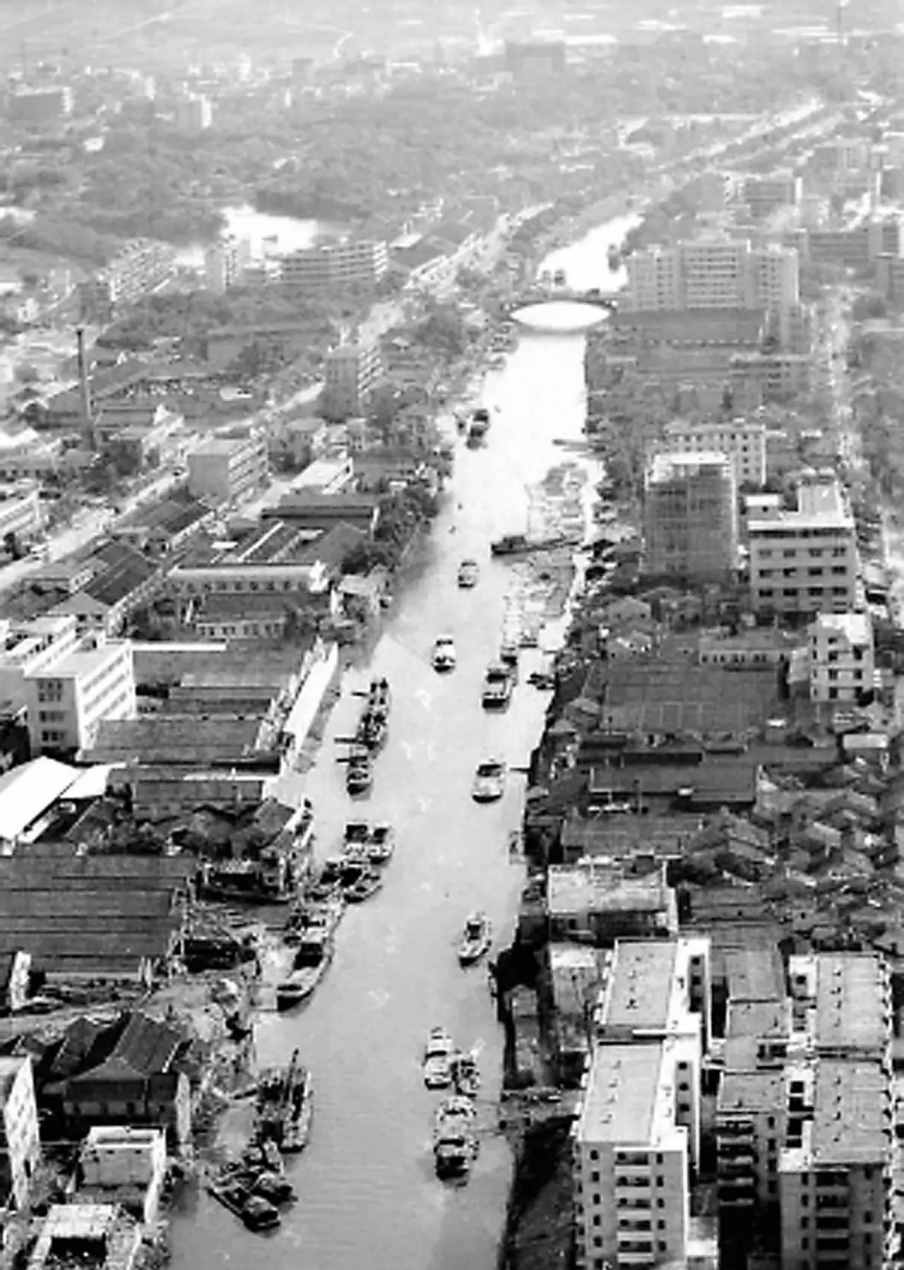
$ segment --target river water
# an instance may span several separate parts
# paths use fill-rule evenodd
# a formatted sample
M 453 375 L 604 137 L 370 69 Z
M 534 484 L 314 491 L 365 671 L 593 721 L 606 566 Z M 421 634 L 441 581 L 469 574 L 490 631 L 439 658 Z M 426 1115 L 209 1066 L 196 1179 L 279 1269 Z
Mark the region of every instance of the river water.
M 396 826 L 397 848 L 382 891 L 363 905 L 350 907 L 339 929 L 334 963 L 307 1008 L 293 1015 L 264 1014 L 257 1028 L 259 1063 L 285 1062 L 296 1045 L 314 1074 L 316 1111 L 312 1139 L 301 1157 L 289 1159 L 288 1172 L 300 1197 L 276 1234 L 265 1240 L 250 1233 L 204 1193 L 173 1218 L 174 1270 L 208 1270 L 268 1263 L 272 1270 L 358 1270 L 369 1266 L 408 1270 L 493 1270 L 512 1166 L 508 1146 L 494 1131 L 502 1043 L 484 967 L 460 969 L 455 949 L 465 915 L 478 907 L 489 913 L 499 945 L 510 942 L 524 867 L 509 857 L 508 834 L 521 823 L 525 775 L 510 771 L 505 797 L 498 804 L 476 805 L 469 796 L 475 763 L 491 754 L 523 769 L 539 737 L 548 696 L 526 683 L 528 671 L 544 663 L 544 648 L 523 653 L 521 679 L 508 712 L 488 715 L 480 706 L 481 676 L 499 648 L 505 600 L 513 585 L 512 568 L 489 557 L 488 542 L 500 533 L 525 528 L 528 486 L 566 456 L 552 438 L 580 438 L 584 417 L 583 332 L 525 333 L 504 367 L 487 375 L 482 395 L 493 419 L 486 448 L 458 451 L 452 493 L 421 560 L 408 577 L 367 666 L 348 669 L 317 762 L 305 779 L 317 816 L 317 855 L 334 852 L 346 819 L 364 816 L 389 820 Z M 430 1139 L 437 1096 L 424 1090 L 420 1064 L 426 1033 L 437 1023 L 448 1028 L 460 1047 L 478 1047 L 483 1081 L 481 1151 L 467 1187 L 445 1187 L 433 1175 Z M 353 694 L 375 675 L 387 675 L 394 691 L 388 743 L 376 762 L 374 789 L 367 800 L 349 803 L 338 738 L 352 733 L 361 702 Z M 619 284 L 606 263 L 606 246 L 622 237 L 629 222 L 622 221 L 593 233 L 567 253 L 570 281 L 586 287 Z M 436 634 L 453 634 L 459 659 L 455 672 L 441 677 L 430 668 L 430 651 Z M 456 589 L 457 562 L 469 555 L 480 560 L 480 581 L 472 592 Z

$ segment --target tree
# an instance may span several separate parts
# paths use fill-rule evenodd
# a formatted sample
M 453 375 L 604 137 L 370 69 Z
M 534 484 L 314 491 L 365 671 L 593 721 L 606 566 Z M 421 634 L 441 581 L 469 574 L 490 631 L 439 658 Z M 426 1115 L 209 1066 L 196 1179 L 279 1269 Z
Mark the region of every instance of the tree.
M 4 534 L 3 541 L 4 548 L 9 556 L 14 560 L 22 559 L 25 554 L 24 550 L 15 531 L 8 531 Z

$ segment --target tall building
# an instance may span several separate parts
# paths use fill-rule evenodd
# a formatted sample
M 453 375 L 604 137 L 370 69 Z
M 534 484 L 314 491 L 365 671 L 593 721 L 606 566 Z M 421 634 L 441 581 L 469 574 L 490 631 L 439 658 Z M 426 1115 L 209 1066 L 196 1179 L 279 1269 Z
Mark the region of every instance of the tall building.
M 687 242 L 671 247 L 651 247 L 627 256 L 628 290 L 626 308 L 637 311 L 727 308 L 752 309 L 799 303 L 798 253 L 795 248 L 773 246 L 753 248 L 748 240 L 711 239 Z
M 0 1201 L 5 1206 L 11 1201 L 13 1207 L 21 1209 L 27 1202 L 31 1181 L 40 1158 L 40 1147 L 38 1121 L 33 1080 L 31 1057 L 25 1056 L 0 1056 Z
M 322 408 L 325 419 L 341 421 L 360 413 L 365 408 L 368 398 L 383 376 L 383 364 L 379 346 L 375 340 L 358 337 L 328 351 L 325 361 L 325 383 Z
M 737 498 L 734 462 L 721 452 L 657 453 L 648 465 L 645 478 L 643 519 L 644 529 L 645 571 L 650 574 L 669 576 L 700 582 L 729 581 L 737 567 L 738 541 Z
M 759 613 L 805 614 L 810 613 L 842 613 L 860 608 L 859 563 L 854 520 L 843 490 L 834 472 L 814 473 L 802 479 L 797 492 L 797 509 L 775 511 L 748 521 L 750 589 L 754 610 Z
M 244 245 L 232 238 L 223 238 L 206 248 L 204 254 L 204 277 L 207 288 L 217 294 L 223 294 L 240 281 L 242 268 L 247 263 L 243 249 Z
M 192 94 L 176 102 L 174 118 L 176 128 L 187 133 L 198 133 L 211 127 L 213 115 L 211 101 L 206 96 L 198 94 Z
M 742 201 L 747 204 L 752 214 L 757 217 L 767 216 L 783 207 L 795 207 L 799 205 L 802 197 L 802 178 L 789 171 L 777 171 L 772 173 L 747 177 L 743 183 L 741 195 Z
M 231 503 L 246 497 L 262 486 L 268 474 L 268 457 L 265 437 L 256 433 L 245 436 L 215 437 L 203 443 L 189 454 L 187 460 L 189 490 L 192 496 L 214 504 Z
M 371 286 L 377 283 L 386 273 L 388 266 L 388 252 L 386 242 L 381 240 L 348 240 L 298 250 L 281 258 L 281 280 L 286 284 L 317 290 L 324 290 L 357 284 Z
M 875 665 L 872 623 L 868 612 L 857 613 L 819 613 L 809 628 L 810 700 L 823 702 L 836 701 L 857 702 L 864 694 L 874 691 Z
M 153 239 L 135 239 L 130 241 L 110 260 L 106 266 L 80 285 L 78 289 L 82 314 L 87 320 L 103 320 L 110 317 L 118 304 L 132 302 L 160 286 L 171 277 L 175 269 L 175 251 L 170 245 Z
M 676 420 L 666 425 L 664 437 L 665 444 L 682 452 L 721 452 L 733 460 L 738 484 L 761 486 L 766 482 L 766 428 L 764 423 L 740 418 L 722 422 L 703 422 Z
M 8 113 L 12 122 L 28 125 L 39 125 L 60 120 L 72 114 L 73 106 L 73 90 L 67 86 L 47 86 L 33 89 L 21 89 L 11 94 L 8 100 Z
M 101 641 L 92 645 L 87 641 L 69 653 L 39 669 L 31 670 L 24 676 L 31 750 L 34 755 L 49 751 L 55 753 L 75 753 L 92 745 L 99 725 L 103 720 L 135 718 L 136 712 L 135 684 L 131 642 L 117 640 Z

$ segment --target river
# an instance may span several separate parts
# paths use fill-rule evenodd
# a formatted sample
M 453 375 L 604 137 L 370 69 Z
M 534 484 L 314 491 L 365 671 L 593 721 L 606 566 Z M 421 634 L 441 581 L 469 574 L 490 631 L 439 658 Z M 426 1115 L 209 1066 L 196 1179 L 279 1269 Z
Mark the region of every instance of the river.
M 316 1110 L 312 1139 L 303 1155 L 287 1166 L 300 1198 L 277 1234 L 263 1243 L 203 1193 L 173 1219 L 173 1270 L 210 1270 L 221 1265 L 246 1267 L 265 1257 L 272 1270 L 355 1270 L 370 1265 L 403 1270 L 493 1270 L 512 1166 L 508 1146 L 493 1130 L 500 1080 L 501 1036 L 483 967 L 461 970 L 455 951 L 463 919 L 475 907 L 487 911 L 500 945 L 511 940 L 524 866 L 508 856 L 508 834 L 521 823 L 525 775 L 510 771 L 505 797 L 497 804 L 476 805 L 469 796 L 475 763 L 491 754 L 523 768 L 540 735 L 547 696 L 526 683 L 527 672 L 545 662 L 543 648 L 522 654 L 522 674 L 509 711 L 497 716 L 481 710 L 482 672 L 498 650 L 505 598 L 513 583 L 512 568 L 489 557 L 488 540 L 502 532 L 524 528 L 527 508 L 526 486 L 567 457 L 552 438 L 580 438 L 584 418 L 583 333 L 550 334 L 525 333 L 504 367 L 487 375 L 482 395 L 493 420 L 486 448 L 458 451 L 452 493 L 418 564 L 412 568 L 367 665 L 348 669 L 317 761 L 305 781 L 317 814 L 317 854 L 334 852 L 346 819 L 364 816 L 392 821 L 399 842 L 382 891 L 342 919 L 333 965 L 307 1008 L 294 1015 L 263 1014 L 256 1033 L 259 1063 L 285 1062 L 295 1045 L 314 1074 Z M 433 1177 L 430 1137 L 437 1098 L 423 1088 L 420 1065 L 426 1033 L 436 1023 L 447 1027 L 461 1047 L 478 1046 L 483 1082 L 481 1151 L 467 1187 L 447 1188 Z M 390 737 L 376 764 L 373 794 L 364 802 L 349 803 L 337 739 L 352 732 L 361 701 L 351 694 L 374 675 L 387 675 L 393 689 Z M 625 221 L 590 234 L 568 253 L 569 279 L 577 286 L 616 286 L 621 278 L 607 269 L 606 246 L 624 235 Z M 454 634 L 459 658 L 455 672 L 441 677 L 430 668 L 431 643 L 439 632 Z M 470 555 L 481 561 L 480 583 L 472 592 L 456 589 L 457 562 Z

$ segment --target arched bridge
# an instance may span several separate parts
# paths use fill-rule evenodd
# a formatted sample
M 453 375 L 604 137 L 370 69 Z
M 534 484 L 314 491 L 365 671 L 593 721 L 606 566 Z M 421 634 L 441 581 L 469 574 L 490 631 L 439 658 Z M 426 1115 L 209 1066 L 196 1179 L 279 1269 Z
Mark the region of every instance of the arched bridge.
M 618 303 L 614 296 L 602 293 L 596 289 L 582 291 L 564 288 L 535 288 L 505 302 L 503 308 L 506 313 L 532 305 L 559 301 L 583 303 L 611 310 L 617 309 Z

